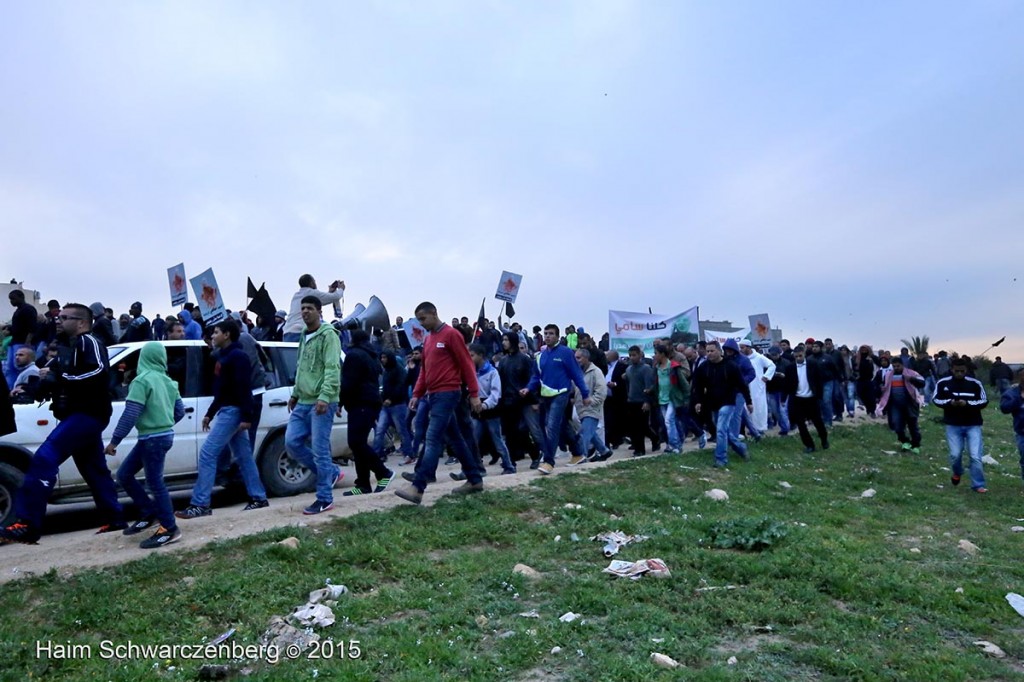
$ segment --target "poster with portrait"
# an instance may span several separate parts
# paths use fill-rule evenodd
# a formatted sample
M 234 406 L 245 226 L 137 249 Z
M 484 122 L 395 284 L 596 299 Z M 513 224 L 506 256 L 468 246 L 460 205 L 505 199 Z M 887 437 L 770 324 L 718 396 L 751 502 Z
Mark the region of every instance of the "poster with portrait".
M 188 300 L 188 283 L 183 262 L 168 269 L 168 279 L 172 306 L 180 306 L 185 304 Z
M 210 268 L 190 280 L 193 291 L 197 299 L 197 303 L 204 325 L 208 326 L 227 319 L 226 308 L 223 301 L 221 291 L 218 285 L 212 269 Z
M 499 281 L 495 297 L 500 300 L 514 304 L 519 292 L 522 280 L 522 275 L 516 274 L 504 270 Z
M 772 339 L 771 328 L 768 314 L 762 313 L 748 316 L 751 343 L 755 349 L 764 354 L 772 344 Z

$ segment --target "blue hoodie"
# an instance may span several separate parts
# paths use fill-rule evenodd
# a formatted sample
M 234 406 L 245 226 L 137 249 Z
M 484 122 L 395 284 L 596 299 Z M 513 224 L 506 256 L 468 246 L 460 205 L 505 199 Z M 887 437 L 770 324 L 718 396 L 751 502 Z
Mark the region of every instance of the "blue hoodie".
M 584 400 L 589 398 L 589 391 L 586 386 L 583 374 L 576 360 L 574 351 L 563 344 L 559 344 L 553 348 L 545 346 L 539 355 L 538 362 L 540 372 L 541 396 L 549 396 L 568 391 L 574 382 L 579 389 Z
M 190 340 L 198 340 L 203 338 L 202 328 L 192 317 L 189 311 L 181 311 L 177 314 L 184 328 L 185 334 L 185 339 Z
M 748 384 L 756 379 L 756 373 L 751 363 L 747 357 L 740 353 L 738 344 L 735 339 L 730 338 L 726 340 L 723 345 L 723 349 L 731 349 L 737 354 L 731 359 L 740 370 L 743 380 Z
M 501 381 L 498 372 L 490 362 L 485 360 L 481 367 L 478 368 L 476 372 L 479 385 L 479 397 L 483 405 L 484 410 L 491 410 L 498 406 L 501 396 Z

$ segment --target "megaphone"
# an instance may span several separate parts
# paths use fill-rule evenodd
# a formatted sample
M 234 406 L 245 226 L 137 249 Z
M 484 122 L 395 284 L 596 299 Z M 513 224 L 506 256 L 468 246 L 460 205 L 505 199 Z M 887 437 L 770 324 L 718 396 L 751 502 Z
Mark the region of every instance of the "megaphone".
M 353 311 L 347 316 L 341 320 L 336 320 L 332 323 L 335 328 L 341 330 L 352 328 L 347 325 L 355 318 L 365 312 L 366 308 L 363 304 L 357 303 L 355 306 Z
M 354 311 L 352 315 L 342 321 L 342 327 L 349 330 L 358 328 L 366 331 L 371 334 L 376 330 L 387 331 L 390 327 L 390 318 L 384 304 L 375 296 L 371 296 L 369 303 L 365 308 L 357 304 L 356 308 L 358 312 Z

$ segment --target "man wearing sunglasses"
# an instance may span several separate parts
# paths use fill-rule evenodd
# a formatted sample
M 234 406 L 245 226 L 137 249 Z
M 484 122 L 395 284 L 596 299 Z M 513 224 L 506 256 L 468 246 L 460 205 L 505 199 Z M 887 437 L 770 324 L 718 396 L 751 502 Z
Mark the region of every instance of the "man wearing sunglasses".
M 111 397 L 108 388 L 110 373 L 106 348 L 91 334 L 93 314 L 87 306 L 70 302 L 61 311 L 58 319 L 63 331 L 70 340 L 70 346 L 57 363 L 40 369 L 40 396 L 52 396 L 51 409 L 58 420 L 57 425 L 33 456 L 23 484 L 15 498 L 14 510 L 18 521 L 0 531 L 0 544 L 13 543 L 35 544 L 39 540 L 47 503 L 56 482 L 59 466 L 71 456 L 89 487 L 98 508 L 106 521 L 97 533 L 106 533 L 126 528 L 122 508 L 103 453 L 102 433 L 108 424 L 112 413 Z

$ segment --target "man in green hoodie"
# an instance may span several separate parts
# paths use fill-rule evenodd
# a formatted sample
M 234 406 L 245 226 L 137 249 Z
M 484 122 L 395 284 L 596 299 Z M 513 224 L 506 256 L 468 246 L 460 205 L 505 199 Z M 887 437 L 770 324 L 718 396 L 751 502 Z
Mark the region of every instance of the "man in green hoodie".
M 307 515 L 319 514 L 333 509 L 333 488 L 342 475 L 341 469 L 333 462 L 330 439 L 334 416 L 338 408 L 340 385 L 340 340 L 334 328 L 321 322 L 321 300 L 314 296 L 306 296 L 301 300 L 300 313 L 306 328 L 299 340 L 299 352 L 295 383 L 288 405 L 290 415 L 286 430 L 285 443 L 289 454 L 317 476 L 316 500 L 302 511 Z
M 174 425 L 184 417 L 185 409 L 177 384 L 167 374 L 167 354 L 164 346 L 156 342 L 148 342 L 141 350 L 137 373 L 129 388 L 123 413 L 105 450 L 108 456 L 115 455 L 117 447 L 134 426 L 138 433 L 137 442 L 117 471 L 117 479 L 139 508 L 140 518 L 123 531 L 124 535 L 135 535 L 159 522 L 159 527 L 155 534 L 140 544 L 143 549 L 158 548 L 179 540 L 181 535 L 174 518 L 172 503 L 163 478 L 165 458 L 173 443 Z M 153 496 L 148 495 L 134 476 L 144 468 L 146 483 Z

